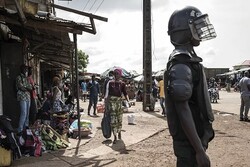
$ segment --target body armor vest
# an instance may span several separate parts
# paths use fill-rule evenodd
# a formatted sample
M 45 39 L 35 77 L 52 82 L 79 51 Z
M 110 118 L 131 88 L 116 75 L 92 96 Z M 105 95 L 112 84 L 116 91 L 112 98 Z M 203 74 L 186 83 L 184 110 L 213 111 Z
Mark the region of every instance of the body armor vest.
M 198 134 L 201 139 L 203 138 L 205 133 L 209 132 L 208 139 L 203 139 L 207 142 L 204 143 L 202 142 L 205 147 L 207 147 L 208 142 L 214 138 L 214 132 L 212 128 L 211 123 L 214 119 L 208 93 L 208 90 L 205 76 L 202 64 L 199 63 L 203 60 L 201 58 L 193 56 L 186 50 L 175 49 L 170 56 L 169 61 L 167 65 L 167 68 L 164 74 L 164 83 L 166 99 L 167 112 L 167 116 L 170 133 L 174 140 L 184 141 L 188 140 L 183 130 L 174 105 L 173 99 L 170 94 L 170 83 L 171 79 L 169 73 L 170 69 L 177 64 L 184 64 L 188 66 L 191 70 L 192 74 L 192 82 L 193 86 L 192 95 L 188 102 L 193 118 L 196 128 Z

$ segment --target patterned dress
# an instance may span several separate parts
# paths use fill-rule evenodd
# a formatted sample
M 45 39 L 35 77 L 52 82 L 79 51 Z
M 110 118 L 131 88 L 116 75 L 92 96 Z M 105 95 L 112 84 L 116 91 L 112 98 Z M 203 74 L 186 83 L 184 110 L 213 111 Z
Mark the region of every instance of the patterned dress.
M 55 100 L 53 102 L 53 107 L 52 105 L 53 112 L 58 112 L 62 111 L 62 102 L 61 97 L 62 93 L 60 89 L 56 86 L 54 88 L 53 86 L 53 91 L 54 93 L 54 89 L 58 89 Z
M 110 111 L 111 123 L 111 127 L 114 132 L 117 133 L 121 132 L 122 127 L 122 123 L 123 113 L 121 106 L 122 101 L 121 97 L 111 96 L 109 98 L 108 109 L 109 113 Z

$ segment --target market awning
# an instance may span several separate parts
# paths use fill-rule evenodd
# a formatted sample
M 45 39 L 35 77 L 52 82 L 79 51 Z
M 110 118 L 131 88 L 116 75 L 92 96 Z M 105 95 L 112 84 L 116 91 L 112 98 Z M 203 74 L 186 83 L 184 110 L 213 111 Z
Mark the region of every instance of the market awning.
M 111 67 L 106 70 L 102 73 L 100 74 L 101 78 L 105 78 L 109 76 L 109 72 L 112 71 L 114 71 L 116 69 L 121 69 L 122 73 L 122 77 L 125 78 L 130 79 L 134 77 L 134 75 L 133 77 L 131 73 L 130 73 L 125 69 L 121 67 L 116 66 L 112 66 L 114 67 Z
M 250 70 L 250 67 L 246 67 L 248 68 L 244 68 L 237 70 L 239 72 L 246 71 Z
M 241 72 L 250 70 L 250 67 L 246 67 L 248 68 L 243 68 L 238 70 L 227 72 L 222 74 L 218 74 L 215 76 L 224 76 L 233 75 Z
M 35 15 L 25 13 L 25 23 L 21 22 L 19 12 L 8 8 L 0 5 L 0 19 L 1 23 L 7 25 L 11 31 L 10 35 L 14 35 L 21 38 L 21 40 L 26 42 L 28 46 L 27 52 L 31 55 L 35 55 L 39 58 L 45 61 L 56 65 L 56 63 L 62 66 L 69 68 L 74 47 L 69 37 L 69 33 L 77 34 L 81 34 L 84 32 L 95 34 L 96 32 L 94 23 L 94 19 L 102 19 L 102 21 L 107 21 L 107 19 L 99 16 L 93 15 L 86 13 L 63 7 L 63 9 L 80 14 L 83 14 L 88 16 L 90 20 L 90 23 L 78 23 L 60 18 L 54 17 L 42 17 Z M 55 7 L 61 7 L 55 5 Z

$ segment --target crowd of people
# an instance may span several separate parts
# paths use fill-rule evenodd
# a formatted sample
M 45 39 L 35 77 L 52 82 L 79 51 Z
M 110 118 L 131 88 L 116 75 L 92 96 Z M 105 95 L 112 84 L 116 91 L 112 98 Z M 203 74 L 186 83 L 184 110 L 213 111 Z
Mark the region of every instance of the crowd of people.
M 236 92 L 239 92 L 240 94 L 241 102 L 239 116 L 240 114 L 240 121 L 244 121 L 249 122 L 248 113 L 249 113 L 250 103 L 250 80 L 249 71 L 244 71 L 242 77 L 241 75 L 238 77 L 233 85 L 230 84 L 232 83 L 228 81 L 231 79 L 227 79 L 226 87 L 225 88 L 227 92 L 231 92 L 231 88 L 232 89 Z M 211 102 L 212 100 L 213 92 L 211 91 L 212 89 L 217 90 L 213 93 L 216 93 L 216 97 L 219 99 L 220 98 L 219 96 L 220 84 L 215 81 L 215 78 L 210 78 L 208 82 L 208 88 Z M 231 77 L 226 77 L 229 78 Z
M 62 80 L 59 75 L 53 77 L 52 82 L 52 86 L 50 90 L 46 94 L 46 95 L 42 101 L 37 93 L 37 87 L 32 75 L 32 67 L 23 64 L 20 68 L 20 74 L 16 78 L 16 86 L 17 100 L 19 103 L 20 113 L 19 122 L 17 130 L 17 135 L 20 136 L 26 135 L 27 129 L 34 128 L 38 122 L 57 126 L 59 125 L 61 129 L 65 129 L 69 127 L 67 124 L 62 125 L 55 122 L 59 120 L 53 119 L 53 114 L 57 114 L 68 113 L 74 106 L 73 98 L 70 94 L 69 85 L 65 84 L 62 84 Z M 67 100 L 63 99 L 67 96 Z M 67 131 L 64 132 L 67 133 Z M 54 125 L 53 123 L 54 120 Z
M 17 97 L 17 101 L 19 101 L 20 107 L 20 115 L 18 129 L 18 136 L 22 136 L 25 131 L 34 125 L 37 120 L 42 120 L 42 123 L 53 125 L 53 120 L 52 115 L 64 112 L 70 112 L 70 110 L 74 109 L 74 98 L 70 90 L 70 85 L 62 84 L 62 79 L 58 76 L 54 76 L 52 80 L 52 85 L 51 89 L 47 92 L 41 105 L 37 106 L 38 101 L 38 97 L 36 91 L 36 86 L 33 79 L 32 74 L 32 68 L 27 66 L 23 64 L 20 68 L 20 73 L 16 79 Z M 121 139 L 122 119 L 122 107 L 124 104 L 124 99 L 129 105 L 129 99 L 127 91 L 126 84 L 121 78 L 122 73 L 121 69 L 116 69 L 110 72 L 109 77 L 106 78 L 103 85 L 101 86 L 97 80 L 95 75 L 92 75 L 91 80 L 87 82 L 85 80 L 80 83 L 81 96 L 84 103 L 88 98 L 88 103 L 87 114 L 90 115 L 97 116 L 97 103 L 101 95 L 104 99 L 105 107 L 105 112 L 108 112 L 110 117 L 110 126 L 112 130 L 114 137 L 114 143 L 116 143 L 117 139 Z M 64 97 L 67 97 L 66 101 Z M 93 113 L 90 111 L 93 110 Z M 100 89 L 102 87 L 101 91 Z

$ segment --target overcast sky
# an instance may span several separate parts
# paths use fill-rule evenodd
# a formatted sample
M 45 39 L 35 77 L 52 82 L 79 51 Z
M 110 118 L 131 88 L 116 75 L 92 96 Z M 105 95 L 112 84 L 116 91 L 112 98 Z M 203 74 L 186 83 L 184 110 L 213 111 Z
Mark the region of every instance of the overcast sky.
M 152 12 L 152 68 L 154 72 L 165 68 L 169 55 L 174 48 L 170 42 L 169 36 L 167 35 L 168 19 L 175 10 L 188 6 L 194 6 L 200 9 L 203 14 L 208 13 L 211 22 L 214 26 L 217 34 L 217 38 L 207 41 L 202 42 L 201 45 L 195 48 L 196 53 L 203 58 L 203 66 L 210 68 L 232 68 L 233 65 L 240 64 L 245 60 L 250 59 L 249 53 L 250 27 L 250 1 L 244 0 L 190 0 L 151 0 Z M 89 55 L 89 63 L 87 69 L 88 72 L 102 73 L 108 68 L 114 66 L 120 66 L 129 71 L 135 69 L 138 73 L 142 73 L 143 56 L 142 45 L 143 34 L 142 33 L 143 28 L 142 13 L 142 4 L 143 0 L 73 0 L 70 2 L 55 0 L 56 4 L 91 13 L 108 18 L 108 22 L 95 20 L 95 23 L 97 31 L 96 35 L 89 34 L 84 32 L 82 35 L 78 35 L 78 49 L 80 49 Z M 88 19 L 81 16 L 63 11 L 57 10 L 57 17 L 69 19 L 78 22 L 88 22 Z

